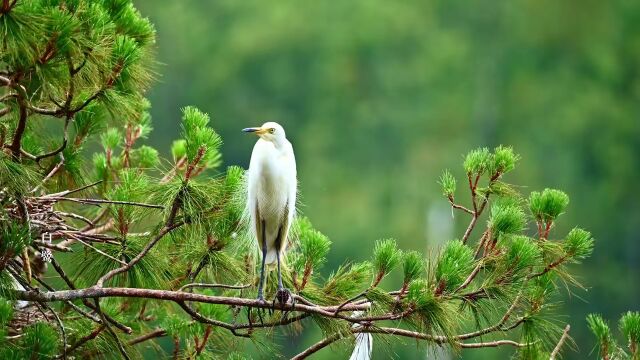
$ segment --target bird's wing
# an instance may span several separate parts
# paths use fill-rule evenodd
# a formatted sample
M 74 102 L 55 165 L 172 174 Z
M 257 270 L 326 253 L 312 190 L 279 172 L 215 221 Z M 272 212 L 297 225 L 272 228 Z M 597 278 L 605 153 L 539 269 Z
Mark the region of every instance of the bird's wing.
M 263 244 L 262 243 L 262 220 L 260 212 L 258 200 L 256 198 L 254 209 L 252 209 L 253 213 L 253 220 L 254 224 L 253 225 L 255 229 L 255 234 L 259 249 L 262 251 Z
M 275 241 L 274 243 L 279 251 L 281 252 L 285 249 L 287 245 L 287 241 L 289 226 L 289 210 L 290 212 L 288 201 L 285 204 L 284 210 L 282 214 L 281 227 L 281 231 L 278 232 L 279 237 Z

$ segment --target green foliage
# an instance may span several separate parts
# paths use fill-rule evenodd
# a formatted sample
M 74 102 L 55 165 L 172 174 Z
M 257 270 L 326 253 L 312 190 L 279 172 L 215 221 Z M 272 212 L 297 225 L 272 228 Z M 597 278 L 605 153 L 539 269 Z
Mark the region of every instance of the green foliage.
M 572 261 L 577 262 L 590 256 L 593 250 L 594 245 L 594 241 L 589 232 L 579 228 L 574 228 L 569 233 L 562 244 L 564 250 L 568 257 L 570 257 Z
M 173 157 L 174 161 L 177 161 L 183 157 L 186 156 L 186 141 L 183 139 L 178 139 L 180 140 L 175 140 L 172 144 L 171 149 L 171 153 Z
M 371 264 L 367 262 L 363 262 L 350 265 L 345 265 L 341 266 L 329 276 L 322 289 L 327 301 L 334 304 L 345 300 L 353 296 L 363 288 L 363 284 L 371 275 Z
M 500 277 L 501 281 L 508 279 L 512 282 L 516 282 L 524 280 L 534 266 L 539 264 L 541 260 L 541 253 L 540 248 L 536 245 L 532 239 L 526 236 L 516 235 L 508 238 L 504 245 L 504 252 L 500 259 L 500 264 L 497 269 L 496 274 Z
M 24 167 L 12 161 L 9 157 L 4 154 L 0 154 L 0 182 L 2 186 L 6 187 L 9 194 L 22 194 L 28 192 L 35 186 L 37 177 L 31 168 Z
M 439 257 L 435 269 L 435 279 L 440 292 L 450 292 L 456 289 L 462 284 L 473 268 L 474 262 L 473 250 L 464 244 L 459 240 L 453 240 L 446 244 Z
M 554 306 L 544 305 L 536 309 L 527 315 L 522 325 L 521 343 L 528 344 L 524 348 L 520 349 L 519 354 L 521 359 L 548 359 L 551 349 L 553 349 L 562 333 L 561 329 L 556 322 L 549 320 L 553 314 Z
M 494 235 L 495 236 L 503 234 L 512 234 L 520 232 L 523 230 L 526 223 L 525 213 L 515 200 L 506 198 L 502 198 L 491 206 L 491 215 L 488 221 L 489 227 Z
M 1 329 L 7 326 L 8 322 L 12 319 L 14 310 L 13 307 L 14 306 L 12 302 L 8 300 L 1 298 L 0 299 L 0 329 Z M 0 284 L 1 287 L 3 285 L 1 284 Z
M 0 254 L 20 254 L 25 247 L 31 244 L 31 235 L 28 223 L 24 224 L 14 221 L 2 221 L 0 224 L 0 237 L 2 240 L 0 243 Z
M 634 356 L 639 356 L 638 352 L 640 351 L 639 347 L 640 337 L 640 312 L 636 311 L 635 312 L 629 311 L 621 317 L 619 323 L 619 327 L 625 339 L 627 340 L 629 348 Z
M 172 337 L 178 337 L 185 338 L 192 335 L 191 327 L 192 329 L 192 322 L 185 317 L 177 314 L 169 313 L 161 319 L 162 328 L 166 330 L 168 335 Z
M 467 174 L 483 175 L 492 165 L 491 159 L 491 155 L 487 147 L 480 148 L 470 151 L 466 156 L 463 165 L 464 169 Z
M 123 136 L 118 129 L 114 128 L 110 128 L 104 133 L 100 137 L 103 148 L 107 150 L 114 150 L 121 146 L 123 140 Z
M 456 189 L 456 181 L 455 177 L 451 174 L 449 170 L 445 170 L 441 176 L 440 179 L 439 183 L 441 184 L 442 188 L 442 192 L 445 197 L 453 197 Z
M 185 141 L 185 153 L 189 161 L 192 163 L 201 149 L 205 151 L 203 162 L 209 167 L 216 167 L 221 162 L 221 156 L 219 152 L 219 148 L 222 143 L 220 136 L 214 130 L 208 126 L 210 121 L 209 116 L 196 108 L 190 106 L 182 109 L 183 114 L 182 121 L 182 135 Z
M 424 260 L 422 256 L 419 252 L 415 251 L 409 251 L 404 253 L 403 260 L 403 283 L 408 284 L 417 279 L 421 276 L 424 270 Z
M 96 135 L 102 131 L 105 125 L 105 115 L 100 107 L 92 103 L 83 110 L 77 113 L 74 118 L 73 124 L 75 131 L 78 140 L 83 140 Z
M 14 279 L 7 273 L 9 272 L 0 272 L 0 298 L 11 299 L 13 298 L 12 293 L 14 289 Z
M 83 253 L 78 251 L 72 255 L 72 264 L 78 264 L 75 272 L 78 276 L 75 280 L 78 285 L 91 286 L 103 275 L 109 271 L 121 266 L 121 263 L 116 262 L 113 258 L 128 262 L 139 254 L 150 238 L 143 236 L 131 236 L 120 246 L 111 246 L 107 244 L 95 244 L 96 248 L 112 257 L 108 258 L 94 250 L 88 249 Z M 151 251 L 130 270 L 113 278 L 110 284 L 114 286 L 161 289 L 166 286 L 167 280 L 168 258 L 156 251 Z
M 504 174 L 509 172 L 515 168 L 516 162 L 520 159 L 519 155 L 515 154 L 511 147 L 505 147 L 501 145 L 494 149 L 488 170 L 489 173 L 493 176 L 496 174 Z
M 526 289 L 526 296 L 532 304 L 534 309 L 539 308 L 545 301 L 549 296 L 555 292 L 556 288 L 554 281 L 555 275 L 549 271 L 548 273 L 538 276 L 534 277 L 532 282 Z
M 529 201 L 530 210 L 536 220 L 547 222 L 555 220 L 559 215 L 561 215 L 569 203 L 569 197 L 563 192 L 559 190 L 551 189 L 548 188 L 541 192 L 537 192 L 535 191 L 530 194 Z
M 589 314 L 586 319 L 588 325 L 590 329 L 597 339 L 598 341 L 601 356 L 606 357 L 615 346 L 615 342 L 612 336 L 610 328 L 604 320 L 601 315 L 597 314 Z
M 458 318 L 454 309 L 447 307 L 447 304 L 440 298 L 436 296 L 426 281 L 420 279 L 411 283 L 408 288 L 407 297 L 407 301 L 413 306 L 416 311 L 413 316 L 409 319 L 411 325 L 419 331 L 431 334 L 436 333 L 443 334 L 447 337 L 453 333 L 454 327 L 457 324 Z
M 374 287 L 380 281 L 382 277 L 386 275 L 398 265 L 402 257 L 402 253 L 397 247 L 396 241 L 393 239 L 385 239 L 376 241 L 373 252 L 373 264 L 376 275 L 376 279 L 374 281 Z
M 296 271 L 300 273 L 304 272 L 306 268 L 313 270 L 319 270 L 326 260 L 326 256 L 330 250 L 331 241 L 324 235 L 313 228 L 309 219 L 305 217 L 301 217 L 296 220 L 295 227 L 292 232 L 297 234 L 298 238 L 298 255 L 294 261 L 293 266 Z
M 138 167 L 144 169 L 149 169 L 157 167 L 160 162 L 159 154 L 157 150 L 149 146 L 144 145 L 135 150 L 131 153 L 134 164 Z
M 54 328 L 49 324 L 41 322 L 38 322 L 27 327 L 24 331 L 24 336 L 22 340 L 23 346 L 30 355 L 30 358 L 35 359 L 48 359 L 55 355 L 58 345 L 58 334 Z

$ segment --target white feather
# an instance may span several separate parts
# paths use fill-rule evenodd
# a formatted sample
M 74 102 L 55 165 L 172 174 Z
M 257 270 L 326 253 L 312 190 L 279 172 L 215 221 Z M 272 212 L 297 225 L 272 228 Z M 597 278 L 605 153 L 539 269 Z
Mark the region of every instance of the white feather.
M 267 251 L 265 259 L 266 264 L 272 264 L 276 262 L 277 251 L 284 251 L 287 243 L 286 239 L 295 214 L 295 210 L 297 187 L 297 177 L 295 157 L 292 146 L 285 136 L 284 129 L 276 123 L 265 123 L 261 128 L 266 129 L 275 129 L 273 133 L 264 133 L 256 143 L 253 149 L 248 172 L 247 187 L 247 208 L 251 221 L 251 229 L 260 249 L 261 234 L 257 233 L 259 222 L 264 220 Z M 283 243 L 278 250 L 275 243 L 278 232 L 281 226 L 283 227 Z M 261 219 L 256 219 L 256 206 Z
M 350 360 L 371 360 L 372 346 L 373 339 L 371 333 L 365 333 L 361 332 L 356 334 L 356 338 L 355 345 L 354 349 L 349 359 Z M 353 313 L 353 317 L 361 316 L 364 312 L 358 311 Z M 352 327 L 356 327 L 361 326 L 355 323 Z

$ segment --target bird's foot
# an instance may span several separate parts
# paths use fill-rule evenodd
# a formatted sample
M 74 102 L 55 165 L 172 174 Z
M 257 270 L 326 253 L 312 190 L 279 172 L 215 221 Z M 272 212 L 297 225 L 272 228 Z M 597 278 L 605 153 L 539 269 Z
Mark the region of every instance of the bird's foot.
M 280 287 L 277 291 L 272 305 L 275 310 L 276 302 L 277 301 L 280 305 L 281 310 L 284 310 L 284 306 L 291 298 L 293 302 L 293 298 L 290 291 L 291 290 L 285 289 L 287 288 Z
M 261 304 L 265 304 L 267 303 L 262 294 L 260 294 L 258 295 L 256 300 Z

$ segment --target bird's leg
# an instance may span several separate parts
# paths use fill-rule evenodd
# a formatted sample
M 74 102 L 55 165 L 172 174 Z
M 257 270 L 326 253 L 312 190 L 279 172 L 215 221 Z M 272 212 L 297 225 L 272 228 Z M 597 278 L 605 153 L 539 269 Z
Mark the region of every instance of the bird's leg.
M 261 238 L 262 252 L 262 258 L 261 269 L 260 280 L 258 290 L 258 294 L 257 299 L 261 301 L 261 302 L 265 302 L 264 298 L 263 291 L 265 272 L 265 265 L 267 250 L 266 238 L 265 233 L 265 222 L 266 221 L 262 220 Z
M 277 262 L 278 283 L 278 287 L 274 301 L 274 303 L 277 299 L 280 304 L 282 309 L 284 309 L 284 306 L 291 297 L 291 293 L 288 289 L 284 288 L 282 281 L 280 252 L 282 239 L 282 226 L 278 229 L 278 234 L 276 244 L 277 254 L 276 252 Z

